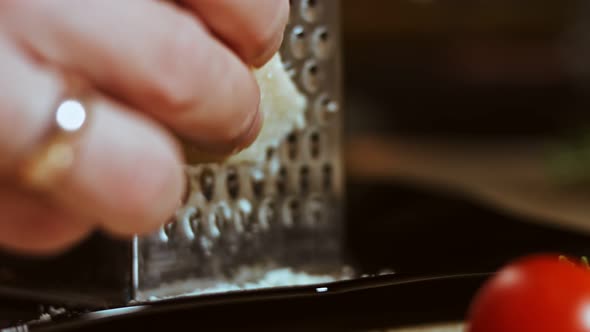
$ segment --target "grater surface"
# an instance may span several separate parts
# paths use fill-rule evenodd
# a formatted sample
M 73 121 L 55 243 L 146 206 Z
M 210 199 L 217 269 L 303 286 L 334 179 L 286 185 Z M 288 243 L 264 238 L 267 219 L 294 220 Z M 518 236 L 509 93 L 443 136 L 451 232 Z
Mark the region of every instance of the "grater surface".
M 177 211 L 176 219 L 151 236 L 134 238 L 132 246 L 132 299 L 141 302 L 192 293 L 197 289 L 215 289 L 220 284 L 237 283 L 240 278 L 252 285 L 277 269 L 325 275 L 336 273 L 340 269 L 343 184 L 341 154 L 341 96 L 339 22 L 339 0 L 293 0 L 291 4 L 291 16 L 280 53 L 283 63 L 299 90 L 307 97 L 306 125 L 283 139 L 277 149 L 268 149 L 264 162 L 187 165 L 186 170 L 189 179 L 190 191 L 186 204 Z M 309 278 L 310 282 L 326 279 Z

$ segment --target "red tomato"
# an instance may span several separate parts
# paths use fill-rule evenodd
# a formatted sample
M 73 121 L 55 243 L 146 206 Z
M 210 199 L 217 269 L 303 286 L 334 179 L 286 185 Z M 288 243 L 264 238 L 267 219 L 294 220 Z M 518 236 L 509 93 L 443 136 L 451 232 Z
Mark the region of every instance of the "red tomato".
M 590 331 L 590 270 L 584 267 L 559 260 L 557 256 L 543 255 L 524 258 L 509 265 L 503 269 L 484 285 L 472 302 L 469 314 L 469 332 L 575 332 Z

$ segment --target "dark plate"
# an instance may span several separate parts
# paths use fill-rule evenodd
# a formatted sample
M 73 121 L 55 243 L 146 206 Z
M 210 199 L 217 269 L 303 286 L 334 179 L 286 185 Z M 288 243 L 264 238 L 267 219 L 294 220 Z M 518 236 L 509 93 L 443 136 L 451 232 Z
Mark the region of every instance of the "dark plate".
M 278 289 L 172 300 L 154 305 L 133 307 L 122 310 L 104 311 L 49 324 L 29 327 L 29 331 L 94 331 L 155 329 L 162 330 L 188 330 L 201 329 L 222 331 L 228 330 L 283 331 L 362 331 L 408 325 L 462 320 L 472 295 L 488 275 L 482 274 L 433 277 L 401 276 L 391 275 L 374 277 L 317 286 Z
M 139 330 L 145 328 L 184 330 L 187 325 L 193 330 L 205 327 L 209 330 L 289 330 L 306 331 L 319 330 L 358 331 L 417 324 L 456 321 L 464 318 L 471 298 L 488 274 L 516 257 L 537 252 L 558 252 L 573 255 L 588 254 L 588 236 L 551 228 L 523 219 L 511 217 L 472 201 L 467 198 L 399 184 L 358 184 L 351 181 L 349 191 L 346 246 L 350 262 L 362 273 L 377 273 L 386 268 L 399 273 L 330 284 L 326 292 L 318 292 L 317 286 L 275 289 L 179 299 L 133 309 L 95 313 L 84 316 L 69 314 L 45 325 L 29 326 L 31 331 L 109 330 Z M 39 307 L 37 303 L 0 298 L 1 319 L 8 318 L 25 321 L 38 316 Z

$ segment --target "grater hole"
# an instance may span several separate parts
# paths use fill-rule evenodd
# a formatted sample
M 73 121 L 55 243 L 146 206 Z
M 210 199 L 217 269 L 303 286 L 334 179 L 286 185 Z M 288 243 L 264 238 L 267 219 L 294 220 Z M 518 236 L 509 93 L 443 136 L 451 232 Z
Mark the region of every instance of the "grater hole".
M 320 209 L 315 209 L 310 212 L 310 222 L 314 225 L 319 224 L 322 222 L 323 216 L 323 209 L 319 208 Z
M 175 237 L 177 228 L 177 222 L 170 222 L 165 225 L 164 226 L 164 230 L 166 237 L 167 235 L 168 240 L 172 239 Z
M 283 215 L 282 222 L 284 226 L 289 228 L 298 225 L 300 222 L 300 205 L 299 201 L 295 198 L 291 198 L 286 200 L 283 206 Z
M 320 27 L 315 30 L 312 39 L 312 48 L 314 53 L 316 57 L 323 59 L 328 58 L 330 54 L 332 47 L 332 41 L 328 29 L 324 27 Z
M 305 89 L 310 93 L 314 93 L 318 91 L 321 83 L 321 72 L 319 66 L 314 60 L 310 60 L 305 63 L 303 67 L 302 78 L 302 82 Z
M 232 167 L 227 170 L 227 177 L 226 179 L 227 189 L 229 196 L 233 199 L 237 199 L 240 193 L 239 178 L 238 173 L 236 169 Z
M 297 159 L 298 151 L 298 138 L 296 133 L 291 133 L 287 138 L 288 151 L 288 155 L 289 159 L 293 160 Z
M 299 209 L 299 205 L 300 205 L 298 200 L 296 199 L 291 199 L 289 203 L 289 208 L 293 213 L 293 211 L 297 211 Z
M 241 221 L 244 231 L 248 232 L 252 232 L 256 230 L 256 225 L 252 217 L 253 207 L 250 201 L 244 199 L 238 200 L 236 212 L 239 216 L 239 220 Z
M 266 151 L 266 160 L 269 161 L 273 159 L 276 154 L 276 149 L 272 147 L 269 147 Z
M 221 236 L 231 230 L 230 224 L 228 220 L 226 218 L 224 213 L 220 207 L 216 211 L 215 215 L 215 219 L 214 221 L 215 225 L 220 232 Z
M 184 191 L 183 195 L 181 199 L 181 205 L 183 206 L 187 204 L 191 195 L 192 187 L 191 179 L 189 174 L 185 173 L 185 180 L 186 182 Z
M 204 228 L 201 221 L 202 219 L 202 214 L 200 209 L 196 209 L 190 214 L 189 219 L 189 223 L 192 230 L 194 234 L 198 237 L 198 236 L 202 236 L 204 233 Z
M 319 71 L 318 67 L 315 63 L 308 65 L 308 71 L 311 75 L 316 76 L 317 76 Z
M 319 19 L 321 9 L 321 5 L 319 0 L 302 0 L 301 3 L 300 12 L 301 16 L 305 21 L 310 22 L 315 22 Z
M 221 235 L 221 230 L 218 228 L 217 223 L 218 216 L 216 210 L 209 212 L 209 214 L 207 217 L 207 223 L 203 223 L 204 225 L 203 230 L 207 232 L 205 233 L 209 239 L 210 240 L 216 239 L 220 237 Z
M 281 167 L 279 170 L 277 178 L 277 189 L 280 194 L 284 194 L 286 191 L 287 183 L 287 179 L 288 173 L 287 175 L 287 170 L 285 167 Z
M 292 224 L 297 226 L 300 222 L 300 202 L 296 199 L 291 199 L 288 204 L 288 207 L 289 213 L 292 219 Z
M 240 212 L 241 218 L 242 221 L 243 219 L 244 227 L 244 231 L 249 234 L 256 233 L 258 230 L 257 224 L 250 215 L 247 215 L 242 212 Z
M 253 193 L 256 198 L 261 198 L 264 193 L 264 172 L 258 169 L 254 169 L 251 173 L 251 184 Z
M 308 193 L 310 188 L 310 168 L 307 166 L 302 166 L 300 170 L 300 188 L 303 194 L 304 193 Z
M 317 98 L 314 106 L 314 110 L 317 118 L 320 123 L 327 123 L 331 121 L 339 111 L 339 107 L 337 101 L 332 100 L 328 95 L 324 94 Z
M 321 198 L 317 197 L 311 197 L 307 202 L 304 210 L 306 222 L 311 225 L 318 225 L 323 221 L 324 217 L 324 212 L 325 208 L 324 203 Z
M 199 179 L 201 190 L 203 194 L 208 201 L 210 201 L 213 199 L 214 193 L 215 177 L 215 173 L 209 168 L 205 168 L 202 172 Z
M 315 131 L 310 135 L 310 152 L 311 156 L 313 159 L 317 159 L 320 157 L 321 151 L 321 141 L 319 132 Z
M 294 58 L 298 59 L 305 58 L 307 51 L 307 45 L 306 40 L 307 34 L 303 26 L 299 25 L 292 29 L 289 41 L 290 41 L 290 46 L 291 52 Z
M 322 167 L 323 179 L 323 184 L 324 190 L 329 191 L 332 189 L 333 183 L 333 169 L 332 165 L 328 164 L 327 164 Z
M 276 207 L 276 203 L 271 199 L 267 199 L 262 202 L 259 208 L 258 213 L 258 220 L 260 225 L 262 229 L 267 230 L 275 223 L 277 216 Z

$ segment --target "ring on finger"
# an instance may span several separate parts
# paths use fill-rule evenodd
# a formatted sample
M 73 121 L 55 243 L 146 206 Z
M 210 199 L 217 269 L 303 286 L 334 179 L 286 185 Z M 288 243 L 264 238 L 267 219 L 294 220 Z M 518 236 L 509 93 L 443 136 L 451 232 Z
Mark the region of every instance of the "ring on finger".
M 53 188 L 68 173 L 75 161 L 77 153 L 80 147 L 79 138 L 88 126 L 90 114 L 89 95 L 85 89 L 70 84 L 69 90 L 56 104 L 52 111 L 51 123 L 47 134 L 40 145 L 36 147 L 20 167 L 20 178 L 24 186 L 31 189 L 44 191 Z

